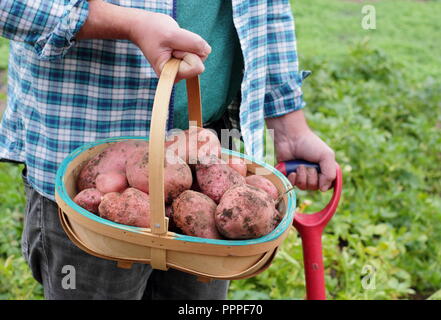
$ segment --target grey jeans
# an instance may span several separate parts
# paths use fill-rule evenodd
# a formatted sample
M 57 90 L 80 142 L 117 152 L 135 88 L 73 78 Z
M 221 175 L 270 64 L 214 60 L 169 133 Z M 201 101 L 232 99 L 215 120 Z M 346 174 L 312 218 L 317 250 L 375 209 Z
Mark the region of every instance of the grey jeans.
M 198 299 L 217 300 L 226 299 L 229 281 L 214 280 L 208 283 L 198 282 L 195 276 L 172 269 L 166 271 L 152 270 L 149 265 L 141 264 L 134 264 L 131 269 L 118 269 L 115 262 L 95 257 L 86 253 L 74 245 L 69 239 L 62 228 L 58 218 L 58 208 L 56 203 L 42 196 L 29 185 L 26 178 L 26 169 L 23 169 L 23 178 L 26 194 L 26 208 L 22 241 L 22 251 L 35 279 L 43 284 L 45 299 L 112 299 L 116 300 L 155 299 L 187 299 L 194 300 Z

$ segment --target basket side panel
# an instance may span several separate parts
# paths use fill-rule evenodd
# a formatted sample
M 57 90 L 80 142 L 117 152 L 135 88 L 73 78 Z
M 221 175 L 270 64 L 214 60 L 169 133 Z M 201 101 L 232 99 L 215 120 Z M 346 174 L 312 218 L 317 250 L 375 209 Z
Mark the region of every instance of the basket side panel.
M 246 277 L 247 275 L 254 274 L 263 268 L 273 256 L 273 249 L 266 253 L 240 257 L 236 256 L 217 256 L 168 250 L 167 253 L 167 266 L 189 273 L 200 276 L 219 279 L 234 279 Z M 75 243 L 85 247 L 95 255 L 101 257 L 116 261 L 121 260 L 149 264 L 151 261 L 151 252 L 150 247 L 128 243 L 122 240 L 114 239 L 92 231 L 74 222 L 70 223 L 67 218 L 64 223 L 69 225 L 66 229 L 75 240 Z

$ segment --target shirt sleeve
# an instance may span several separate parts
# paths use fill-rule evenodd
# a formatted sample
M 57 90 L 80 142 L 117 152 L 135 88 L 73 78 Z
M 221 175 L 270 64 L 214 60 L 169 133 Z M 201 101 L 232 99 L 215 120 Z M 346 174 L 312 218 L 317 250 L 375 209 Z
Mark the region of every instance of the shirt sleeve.
M 264 108 L 265 118 L 281 116 L 290 112 L 304 108 L 305 104 L 301 87 L 303 80 L 311 73 L 308 71 L 303 71 L 299 72 L 298 67 L 297 49 L 293 14 L 288 0 L 273 0 L 268 2 L 268 43 L 267 66 L 266 91 L 265 95 Z
M 89 6 L 87 0 L 0 0 L 0 36 L 7 38 L 14 41 L 24 42 L 32 46 L 40 59 L 47 60 L 57 59 L 65 55 L 69 49 L 75 42 L 74 37 L 87 19 Z

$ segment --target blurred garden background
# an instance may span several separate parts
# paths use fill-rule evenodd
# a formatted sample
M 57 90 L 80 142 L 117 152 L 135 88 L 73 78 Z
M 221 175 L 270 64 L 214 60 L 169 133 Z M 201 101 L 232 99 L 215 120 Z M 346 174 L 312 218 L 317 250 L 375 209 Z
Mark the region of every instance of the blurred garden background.
M 294 0 L 292 5 L 296 20 L 300 68 L 314 72 L 304 83 L 306 110 L 310 125 L 335 151 L 344 175 L 344 194 L 336 215 L 327 228 L 323 239 L 328 297 L 334 299 L 441 299 L 441 27 L 441 1 L 382 0 L 374 1 L 310 0 Z M 42 288 L 33 278 L 21 255 L 20 242 L 25 201 L 20 166 L 0 162 L 0 299 L 42 299 Z M 301 242 L 294 229 L 269 269 L 255 278 L 232 282 L 229 295 L 230 299 L 303 299 L 305 294 Z M 322 208 L 330 198 L 330 194 L 298 192 L 300 211 L 314 212 Z M 8 42 L 0 38 L 0 116 L 7 100 L 6 75 L 8 56 Z M 362 7 L 370 4 L 376 9 L 376 30 L 362 29 Z

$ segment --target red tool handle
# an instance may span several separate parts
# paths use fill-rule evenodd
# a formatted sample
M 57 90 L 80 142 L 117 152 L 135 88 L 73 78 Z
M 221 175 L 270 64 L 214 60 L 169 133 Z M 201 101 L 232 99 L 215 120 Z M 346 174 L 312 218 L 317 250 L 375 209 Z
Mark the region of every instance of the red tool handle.
M 296 213 L 294 219 L 293 224 L 299 233 L 302 239 L 305 275 L 307 296 L 307 300 L 325 300 L 326 298 L 322 244 L 322 236 L 324 229 L 336 211 L 341 196 L 342 188 L 342 173 L 340 167 L 337 165 L 337 172 L 333 187 L 334 189 L 333 195 L 327 206 L 322 210 L 313 214 Z

